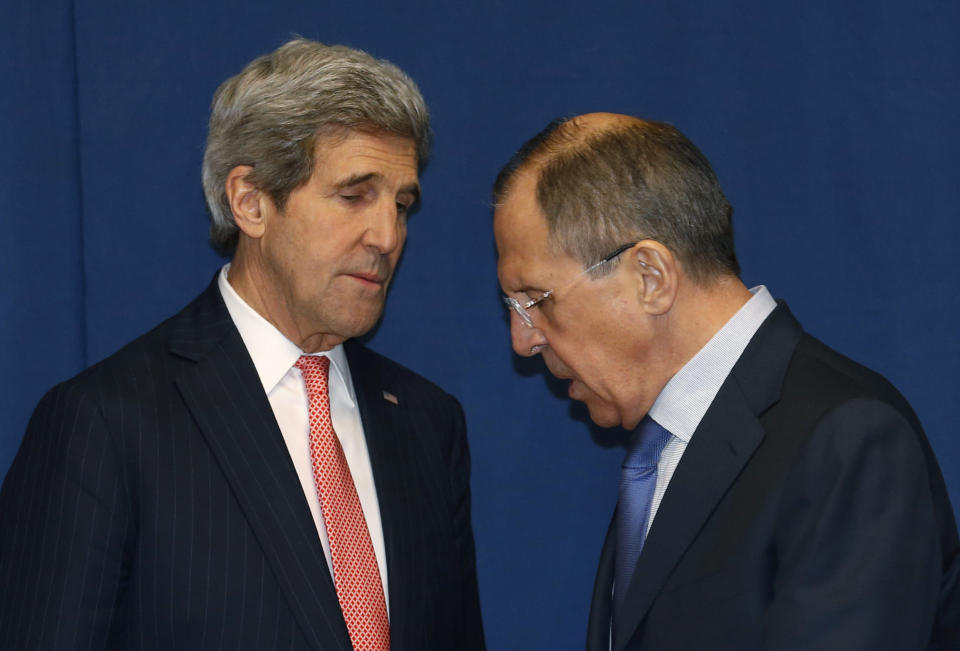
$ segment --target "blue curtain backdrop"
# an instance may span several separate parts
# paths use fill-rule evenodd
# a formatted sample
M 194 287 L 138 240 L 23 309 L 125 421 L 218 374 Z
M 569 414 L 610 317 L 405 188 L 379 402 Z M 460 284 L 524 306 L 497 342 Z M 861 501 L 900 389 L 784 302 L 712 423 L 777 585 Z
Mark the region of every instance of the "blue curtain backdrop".
M 410 226 L 409 240 L 384 320 L 370 344 L 458 395 L 467 412 L 474 458 L 475 524 L 484 615 L 491 649 L 582 649 L 593 571 L 615 499 L 619 450 L 608 446 L 535 366 L 513 359 L 496 283 L 489 188 L 496 171 L 518 145 L 553 117 L 603 109 L 665 119 L 687 133 L 712 160 L 736 212 L 737 242 L 747 283 L 765 283 L 823 341 L 887 375 L 916 407 L 945 473 L 955 508 L 960 507 L 960 444 L 956 433 L 960 356 L 957 248 L 960 243 L 960 38 L 960 4 L 956 0 L 780 1 L 502 2 L 451 3 L 323 2 L 5 0 L 0 7 L 0 268 L 3 280 L 0 301 L 0 477 L 11 463 L 31 410 L 46 388 L 109 354 L 192 299 L 222 262 L 206 244 L 206 219 L 199 174 L 209 100 L 218 83 L 293 34 L 358 47 L 396 62 L 418 81 L 432 109 L 436 148 L 423 180 L 426 200 Z

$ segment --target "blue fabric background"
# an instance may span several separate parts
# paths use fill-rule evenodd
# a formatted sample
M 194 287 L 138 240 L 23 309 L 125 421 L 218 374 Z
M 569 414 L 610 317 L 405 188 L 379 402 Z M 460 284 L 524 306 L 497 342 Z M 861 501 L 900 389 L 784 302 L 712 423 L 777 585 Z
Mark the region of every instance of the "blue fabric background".
M 616 496 L 618 450 L 585 424 L 585 414 L 534 364 L 513 358 L 496 281 L 489 190 L 495 173 L 516 147 L 554 117 L 599 109 L 670 120 L 710 157 L 735 210 L 738 247 L 747 284 L 766 283 L 777 298 L 786 298 L 805 327 L 830 345 L 887 375 L 914 404 L 941 462 L 956 510 L 960 502 L 960 445 L 956 433 L 958 338 L 957 248 L 960 243 L 960 167 L 956 154 L 960 129 L 960 4 L 953 0 L 845 2 L 724 1 L 391 3 L 387 2 L 155 2 L 40 0 L 6 0 L 0 7 L 0 266 L 3 278 L 0 299 L 0 477 L 11 463 L 32 408 L 47 388 L 108 354 L 189 302 L 222 262 L 206 244 L 207 221 L 199 174 L 209 102 L 218 83 L 293 34 L 358 47 L 396 62 L 417 80 L 432 109 L 436 146 L 423 180 L 426 201 L 411 223 L 407 247 L 382 325 L 371 339 L 372 347 L 423 373 L 458 396 L 466 409 L 474 458 L 475 527 L 485 620 L 491 649 L 582 649 L 595 564 Z

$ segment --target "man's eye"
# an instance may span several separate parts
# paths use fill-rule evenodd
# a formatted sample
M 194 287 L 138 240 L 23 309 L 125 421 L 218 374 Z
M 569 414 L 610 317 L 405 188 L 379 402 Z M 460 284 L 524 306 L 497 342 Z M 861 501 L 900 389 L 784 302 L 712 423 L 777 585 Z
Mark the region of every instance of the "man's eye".
M 362 195 L 356 194 L 339 194 L 340 198 L 344 201 L 349 203 L 353 203 L 357 202 L 362 199 Z
M 521 300 L 521 304 L 533 307 L 540 305 L 546 295 L 546 292 L 534 291 L 524 292 L 525 300 Z
M 410 206 L 401 202 L 397 202 L 396 206 L 397 208 L 397 212 L 399 216 L 406 216 L 410 210 Z
M 552 294 L 551 290 L 546 292 L 535 292 L 531 300 L 535 302 L 535 306 L 533 307 L 543 308 L 550 305 L 553 301 L 548 300 Z

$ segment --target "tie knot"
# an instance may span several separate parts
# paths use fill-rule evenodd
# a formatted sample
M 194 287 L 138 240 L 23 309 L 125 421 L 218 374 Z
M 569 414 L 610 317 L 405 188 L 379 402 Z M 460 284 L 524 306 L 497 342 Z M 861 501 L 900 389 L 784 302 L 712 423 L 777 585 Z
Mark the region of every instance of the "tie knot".
M 646 415 L 635 431 L 622 464 L 624 468 L 648 468 L 656 466 L 663 449 L 671 437 L 671 433 Z
M 326 386 L 330 360 L 327 356 L 319 355 L 302 355 L 297 361 L 294 366 L 300 370 L 309 391 L 309 389 L 313 383 L 321 383 L 324 387 Z
M 326 373 L 329 368 L 330 361 L 327 356 L 319 355 L 301 355 L 294 365 L 297 368 L 303 373 L 316 373 L 314 372 Z

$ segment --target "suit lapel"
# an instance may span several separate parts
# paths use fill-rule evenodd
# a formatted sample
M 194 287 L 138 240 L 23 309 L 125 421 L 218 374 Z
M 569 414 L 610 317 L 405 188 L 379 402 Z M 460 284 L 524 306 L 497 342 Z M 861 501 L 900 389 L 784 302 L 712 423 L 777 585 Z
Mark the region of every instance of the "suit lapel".
M 643 620 L 655 599 L 683 555 L 763 439 L 765 432 L 757 417 L 778 399 L 783 378 L 802 330 L 782 303 L 756 333 L 721 388 L 697 429 L 676 470 L 658 510 L 629 586 L 623 614 L 615 632 L 614 651 L 622 651 Z
M 417 606 L 417 595 L 411 591 L 410 573 L 418 570 L 410 564 L 419 556 L 407 547 L 407 529 L 416 516 L 408 512 L 412 503 L 416 502 L 410 483 L 416 474 L 409 471 L 415 467 L 416 459 L 411 458 L 410 441 L 413 440 L 409 419 L 404 415 L 407 405 L 401 394 L 400 387 L 394 387 L 369 352 L 353 342 L 348 342 L 345 346 L 362 422 L 377 494 L 386 553 L 390 609 L 391 649 L 403 649 L 410 646 L 404 643 L 410 618 L 407 613 L 408 608 Z M 384 395 L 384 391 L 399 402 L 394 402 Z
M 617 626 L 614 649 L 621 650 L 642 620 L 664 583 L 719 501 L 763 438 L 763 430 L 754 416 L 746 408 L 742 399 L 734 400 L 722 394 L 732 392 L 726 386 L 703 419 L 676 470 L 656 516 L 637 564 L 634 577 L 628 588 L 623 615 Z
M 194 362 L 176 380 L 177 387 L 195 419 L 261 546 L 305 637 L 316 648 L 350 650 L 351 646 L 334 588 L 312 518 L 284 441 L 251 359 L 222 302 L 215 278 L 208 290 L 181 314 L 171 342 L 171 353 Z

